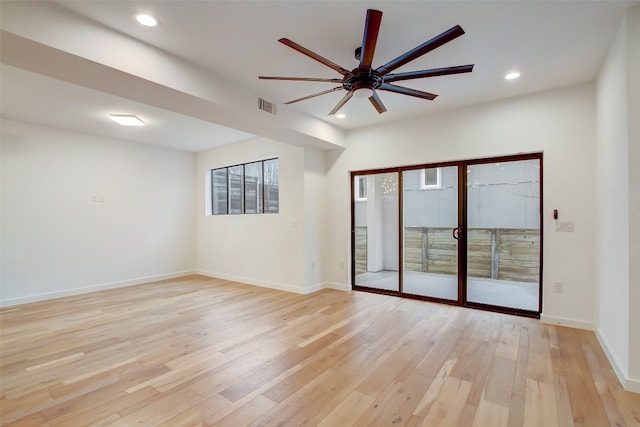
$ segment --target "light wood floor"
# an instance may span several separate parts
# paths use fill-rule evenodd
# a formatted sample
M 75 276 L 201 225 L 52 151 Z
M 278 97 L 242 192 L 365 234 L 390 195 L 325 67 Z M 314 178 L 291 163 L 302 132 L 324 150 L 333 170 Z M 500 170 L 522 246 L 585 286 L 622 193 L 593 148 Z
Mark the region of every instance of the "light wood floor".
M 1 309 L 1 424 L 14 425 L 216 426 L 313 425 L 336 427 L 355 425 L 432 426 L 640 426 L 640 395 L 623 391 L 592 332 L 546 325 L 535 320 L 366 293 L 327 290 L 305 296 L 194 276 L 173 280 Z

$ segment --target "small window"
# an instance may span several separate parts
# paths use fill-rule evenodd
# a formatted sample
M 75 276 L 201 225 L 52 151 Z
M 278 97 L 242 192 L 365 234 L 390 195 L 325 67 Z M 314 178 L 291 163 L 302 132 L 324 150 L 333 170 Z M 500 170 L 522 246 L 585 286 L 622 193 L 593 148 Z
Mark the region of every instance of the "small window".
M 219 169 L 215 169 L 211 171 L 211 179 L 212 183 L 211 187 L 212 195 L 212 215 L 228 214 L 228 204 L 227 200 L 228 190 L 227 177 L 228 175 L 227 168 L 221 168 Z
M 228 212 L 231 214 L 243 214 L 243 196 L 244 184 L 243 180 L 244 176 L 244 165 L 232 167 L 228 167 L 228 180 L 229 208 Z
M 278 159 L 274 159 L 270 160 L 263 161 L 264 175 L 264 213 L 279 213 L 279 184 L 278 180 L 279 172 L 279 166 Z
M 355 176 L 354 181 L 354 189 L 355 201 L 367 201 L 367 176 Z
M 206 200 L 210 202 L 211 210 L 207 209 L 205 214 L 212 215 L 263 213 L 279 213 L 279 163 L 277 158 L 273 159 L 220 168 L 211 170 L 210 179 L 210 185 L 206 185 L 207 192 L 212 196 L 207 195 Z
M 245 209 L 245 213 L 262 213 L 263 207 L 262 182 L 263 170 L 263 162 L 253 162 L 245 165 L 244 185 Z
M 429 168 L 427 169 L 422 169 L 420 175 L 420 190 L 440 189 L 442 187 L 441 180 L 441 168 Z

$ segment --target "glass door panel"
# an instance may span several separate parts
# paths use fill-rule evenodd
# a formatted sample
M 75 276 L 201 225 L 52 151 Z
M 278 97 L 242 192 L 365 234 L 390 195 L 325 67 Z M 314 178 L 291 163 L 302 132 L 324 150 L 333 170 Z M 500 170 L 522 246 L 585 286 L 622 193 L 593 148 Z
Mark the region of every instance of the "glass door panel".
M 458 242 L 457 238 L 458 216 L 458 166 L 430 168 L 402 171 L 403 189 L 403 260 L 402 293 L 458 301 Z
M 514 161 L 473 164 L 467 165 L 467 301 L 503 307 L 539 312 L 540 208 L 540 159 Z
M 354 239 L 355 285 L 375 289 L 393 292 L 399 292 L 399 253 L 398 249 L 399 239 L 398 232 L 399 226 L 398 199 L 398 172 L 360 175 L 354 175 Z

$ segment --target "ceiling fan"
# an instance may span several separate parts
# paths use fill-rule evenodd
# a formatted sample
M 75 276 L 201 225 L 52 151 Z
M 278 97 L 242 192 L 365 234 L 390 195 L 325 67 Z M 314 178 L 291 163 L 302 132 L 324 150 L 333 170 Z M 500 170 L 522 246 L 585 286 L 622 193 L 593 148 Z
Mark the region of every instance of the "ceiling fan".
M 344 89 L 348 92 L 328 114 L 333 116 L 352 98 L 355 92 L 360 90 L 369 92 L 368 99 L 380 115 L 387 111 L 376 91 L 388 91 L 428 100 L 432 100 L 436 98 L 435 94 L 392 84 L 399 81 L 447 75 L 472 72 L 474 64 L 390 74 L 396 69 L 464 34 L 464 29 L 457 25 L 381 66 L 374 69 L 372 65 L 377 40 L 383 12 L 368 8 L 366 16 L 362 45 L 355 50 L 355 57 L 359 62 L 359 66 L 350 71 L 306 48 L 286 38 L 280 38 L 279 42 L 325 65 L 341 74 L 343 78 L 319 78 L 259 76 L 259 79 L 272 80 L 305 81 L 334 83 L 341 85 L 336 87 L 289 101 L 284 104 L 291 104 Z

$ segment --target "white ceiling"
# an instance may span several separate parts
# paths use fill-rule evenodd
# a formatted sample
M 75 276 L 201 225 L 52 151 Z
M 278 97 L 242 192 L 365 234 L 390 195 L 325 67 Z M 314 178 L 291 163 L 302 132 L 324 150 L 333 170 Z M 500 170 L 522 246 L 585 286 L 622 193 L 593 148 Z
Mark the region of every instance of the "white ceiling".
M 399 72 L 475 63 L 474 73 L 407 81 L 398 84 L 439 94 L 435 101 L 429 101 L 387 92 L 378 93 L 389 111 L 379 116 L 366 99 L 352 99 L 342 110 L 348 117 L 342 120 L 326 115 L 345 94 L 341 91 L 300 102 L 288 107 L 348 129 L 520 95 L 593 80 L 627 7 L 640 2 L 606 1 L 335 1 L 108 1 L 89 1 L 58 1 L 60 5 L 94 21 L 95 25 L 110 28 L 182 58 L 278 104 L 335 86 L 327 83 L 272 81 L 258 80 L 257 75 L 316 77 L 340 77 L 334 71 L 277 42 L 277 38 L 286 37 L 348 69 L 358 66 L 352 51 L 361 44 L 366 8 L 376 8 L 384 12 L 373 66 L 381 65 L 457 24 L 467 31 L 464 35 L 395 71 Z M 246 133 L 223 128 L 217 125 L 3 65 L 2 70 L 2 112 L 4 116 L 98 134 L 198 151 L 248 137 Z M 88 117 L 119 109 L 133 111 L 163 125 L 152 131 L 144 128 L 135 135 L 107 123 L 97 127 Z M 151 13 L 159 19 L 160 25 L 153 29 L 140 27 L 132 17 L 137 12 Z M 506 82 L 502 77 L 511 70 L 521 71 L 522 78 Z
M 108 94 L 2 64 L 0 68 L 0 74 L 2 81 L 2 115 L 10 118 L 92 134 L 196 152 L 249 138 L 253 135 L 173 112 Z M 134 111 L 145 123 L 146 127 L 121 127 L 108 119 L 109 114 L 129 114 Z

